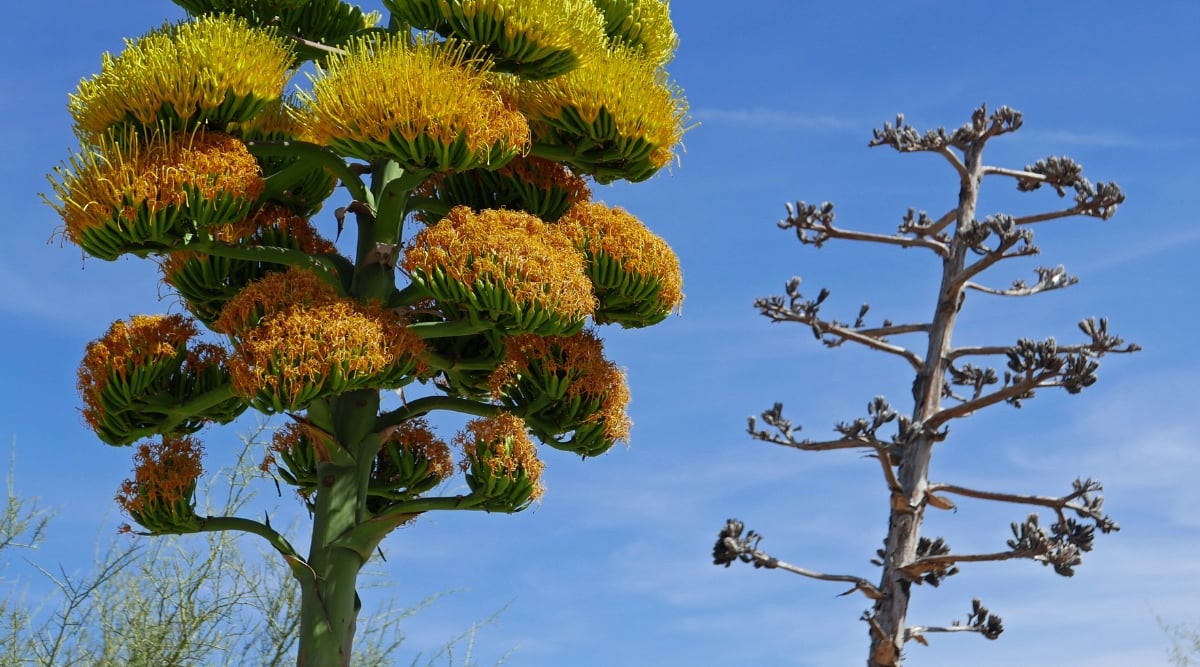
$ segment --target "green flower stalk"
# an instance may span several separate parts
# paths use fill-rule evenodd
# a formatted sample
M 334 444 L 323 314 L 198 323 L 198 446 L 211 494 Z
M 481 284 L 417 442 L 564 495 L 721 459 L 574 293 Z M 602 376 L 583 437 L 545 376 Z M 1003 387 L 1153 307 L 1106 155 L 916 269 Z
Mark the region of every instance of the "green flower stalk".
M 102 261 L 128 255 L 157 261 L 166 285 L 193 316 L 134 316 L 87 346 L 78 379 L 85 421 L 103 443 L 136 446 L 134 475 L 120 488 L 117 503 L 147 535 L 234 530 L 259 536 L 287 563 L 300 588 L 298 667 L 349 667 L 353 655 L 359 572 L 397 527 L 439 511 L 519 512 L 542 499 L 545 467 L 534 441 L 587 458 L 630 438 L 629 387 L 590 324 L 644 328 L 678 311 L 683 296 L 679 262 L 667 244 L 630 213 L 590 201 L 592 182 L 647 179 L 676 158 L 687 105 L 662 68 L 676 44 L 665 1 L 386 0 L 389 21 L 339 0 L 177 0 L 194 18 L 129 41 L 121 55 L 105 55 L 98 75 L 81 83 L 69 104 L 81 147 L 50 179 L 63 237 Z M 275 434 L 261 469 L 296 491 L 313 520 L 303 554 L 265 520 L 195 514 L 201 446 L 190 436 L 208 425 L 228 423 L 248 408 L 289 419 Z M 449 411 L 471 419 L 449 444 L 437 434 L 435 415 Z M 285 84 L 304 60 L 315 61 L 301 90 L 284 97 Z M 401 387 L 405 399 L 390 409 L 381 397 Z

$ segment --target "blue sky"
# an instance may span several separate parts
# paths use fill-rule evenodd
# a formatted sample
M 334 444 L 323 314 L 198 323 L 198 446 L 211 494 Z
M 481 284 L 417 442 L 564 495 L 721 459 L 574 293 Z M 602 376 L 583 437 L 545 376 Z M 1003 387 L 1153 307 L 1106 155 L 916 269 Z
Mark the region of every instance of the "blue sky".
M 909 206 L 940 216 L 958 194 L 954 176 L 939 158 L 866 148 L 872 128 L 902 112 L 918 128 L 960 125 L 980 102 L 1022 109 L 1026 128 L 992 143 L 987 162 L 1017 168 L 1053 153 L 1074 156 L 1092 180 L 1116 180 L 1130 196 L 1113 220 L 1071 219 L 1034 228 L 1043 257 L 993 269 L 992 284 L 1031 277 L 1032 266 L 1064 264 L 1082 283 L 1070 289 L 1022 300 L 971 297 L 956 342 L 1006 344 L 1019 337 L 1073 339 L 1079 318 L 1107 314 L 1116 332 L 1146 348 L 1139 355 L 1106 359 L 1097 385 L 1078 397 L 1048 391 L 1019 411 L 999 406 L 957 425 L 934 459 L 933 478 L 969 486 L 1026 493 L 1060 494 L 1077 475 L 1101 479 L 1122 532 L 1103 537 L 1070 581 L 1028 561 L 968 567 L 937 589 L 918 588 L 910 620 L 932 626 L 963 617 L 975 596 L 1003 617 L 1008 631 L 997 641 L 943 634 L 909 650 L 910 664 L 924 667 L 1025 662 L 1087 667 L 1164 664 L 1167 641 L 1154 618 L 1200 623 L 1193 596 L 1200 587 L 1199 450 L 1193 425 L 1200 408 L 1194 310 L 1200 230 L 1191 196 L 1200 180 L 1198 5 L 1191 2 L 834 3 L 758 2 L 752 10 L 709 0 L 676 0 L 671 9 L 683 43 L 669 71 L 686 92 L 695 121 L 679 166 L 641 185 L 595 188 L 595 197 L 630 209 L 674 246 L 683 264 L 687 297 L 682 315 L 645 331 L 605 331 L 610 356 L 629 371 L 635 424 L 631 446 L 585 462 L 550 451 L 544 503 L 518 516 L 440 513 L 401 531 L 385 543 L 390 592 L 409 604 L 439 591 L 458 591 L 407 622 L 410 654 L 429 649 L 509 604 L 475 646 L 482 665 L 516 647 L 507 665 L 773 665 L 799 667 L 862 663 L 867 629 L 857 618 L 868 604 L 833 585 L 775 572 L 713 567 L 709 552 L 717 530 L 732 515 L 767 536 L 762 547 L 784 560 L 813 569 L 877 576 L 868 561 L 884 534 L 887 503 L 876 465 L 852 453 L 808 454 L 748 440 L 745 417 L 783 400 L 791 418 L 818 439 L 883 393 L 905 412 L 909 370 L 889 357 L 848 347 L 826 350 L 802 327 L 769 324 L 750 307 L 754 297 L 778 293 L 792 274 L 833 291 L 826 308 L 851 318 L 865 300 L 880 319 L 917 320 L 932 311 L 937 266 L 923 253 L 834 242 L 817 251 L 774 227 L 787 200 L 835 201 L 841 225 L 879 232 L 891 231 Z M 7 377 L 0 406 L 0 436 L 15 443 L 18 490 L 60 510 L 38 562 L 82 570 L 90 564 L 92 535 L 104 537 L 120 522 L 111 498 L 130 467 L 130 451 L 103 446 L 82 426 L 74 377 L 84 346 L 116 318 L 176 308 L 148 261 L 82 261 L 78 249 L 47 242 L 59 221 L 36 195 L 49 187 L 42 176 L 75 148 L 65 101 L 80 79 L 98 70 L 101 53 L 181 13 L 164 1 L 42 3 L 15 0 L 6 11 L 15 27 L 4 42 L 0 196 L 7 213 L 0 273 L 0 352 Z M 996 551 L 1025 510 L 963 501 L 957 514 L 935 515 L 928 528 L 962 551 Z M 1008 181 L 984 190 L 981 213 L 1042 211 L 1059 203 L 1051 193 L 1017 194 Z M 205 433 L 212 469 L 252 424 Z M 333 229 L 329 206 L 317 226 Z

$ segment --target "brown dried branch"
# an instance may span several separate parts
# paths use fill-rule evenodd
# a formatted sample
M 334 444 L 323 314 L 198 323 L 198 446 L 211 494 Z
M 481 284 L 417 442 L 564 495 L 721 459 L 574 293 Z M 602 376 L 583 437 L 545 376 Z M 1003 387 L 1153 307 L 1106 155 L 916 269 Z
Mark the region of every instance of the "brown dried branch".
M 914 238 L 897 235 L 887 235 L 841 229 L 833 226 L 834 215 L 832 203 L 827 202 L 817 205 L 798 200 L 794 206 L 790 203 L 786 204 L 787 218 L 777 224 L 782 229 L 794 229 L 798 240 L 804 244 L 820 247 L 831 238 L 871 242 L 904 247 L 922 247 L 930 249 L 942 257 L 948 256 L 949 250 L 946 243 L 918 235 Z
M 1067 274 L 1063 266 L 1059 265 L 1053 269 L 1038 266 L 1035 270 L 1039 279 L 1031 286 L 1020 280 L 1015 280 L 1010 288 L 1001 290 L 988 287 L 971 282 L 964 283 L 964 288 L 971 289 L 993 295 L 1015 297 L 1027 296 L 1072 286 L 1078 283 L 1078 278 Z
M 1004 632 L 1003 623 L 1001 618 L 993 614 L 983 605 L 979 599 L 974 599 L 972 611 L 968 617 L 965 625 L 955 620 L 951 626 L 911 626 L 905 630 L 904 641 L 914 640 L 923 645 L 928 645 L 921 635 L 929 633 L 964 632 L 976 632 L 990 640 L 995 640 Z
M 884 326 L 876 328 L 866 328 L 862 321 L 870 307 L 865 304 L 861 307 L 855 322 L 849 325 L 835 320 L 824 320 L 819 317 L 820 307 L 830 294 L 828 290 L 822 290 L 815 299 L 806 299 L 800 290 L 801 278 L 794 277 L 786 283 L 787 300 L 779 296 L 757 299 L 754 304 L 761 314 L 776 322 L 795 322 L 809 326 L 815 338 L 822 340 L 828 347 L 835 347 L 848 341 L 904 358 L 918 372 L 922 367 L 923 361 L 919 355 L 909 349 L 887 342 L 885 336 L 890 333 L 891 323 L 885 321 Z M 929 325 L 904 325 L 903 332 L 916 332 Z
M 878 589 L 866 579 L 851 575 L 828 574 L 802 568 L 779 560 L 761 551 L 757 547 L 763 537 L 750 530 L 743 538 L 744 523 L 730 518 L 719 534 L 713 549 L 713 564 L 728 567 L 736 560 L 751 564 L 756 568 L 779 569 L 810 578 L 827 581 L 851 583 L 853 587 L 840 595 L 847 595 L 856 591 L 861 592 L 869 599 L 878 600 L 881 595 Z

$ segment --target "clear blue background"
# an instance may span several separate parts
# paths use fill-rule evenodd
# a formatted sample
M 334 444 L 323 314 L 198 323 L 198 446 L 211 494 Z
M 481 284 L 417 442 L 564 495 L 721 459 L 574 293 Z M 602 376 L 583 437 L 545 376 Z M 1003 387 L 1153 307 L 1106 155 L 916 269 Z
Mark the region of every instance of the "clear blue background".
M 748 440 L 744 420 L 779 399 L 813 438 L 824 438 L 834 422 L 859 417 L 870 398 L 885 393 L 905 412 L 909 371 L 893 358 L 853 348 L 825 349 L 803 327 L 769 324 L 750 307 L 754 297 L 779 293 L 788 276 L 802 275 L 809 290 L 832 289 L 826 312 L 851 319 L 865 300 L 877 318 L 918 321 L 932 311 L 938 261 L 925 252 L 835 242 L 814 250 L 774 227 L 787 200 L 834 200 L 843 226 L 887 233 L 909 206 L 939 215 L 956 201 L 956 177 L 938 157 L 866 149 L 871 129 L 902 111 L 917 127 L 958 126 L 982 102 L 1023 110 L 1026 129 L 993 142 L 986 162 L 1016 168 L 1051 154 L 1071 154 L 1092 180 L 1117 180 L 1130 198 L 1111 222 L 1077 219 L 1037 226 L 1038 261 L 1004 263 L 990 273 L 993 286 L 1033 277 L 1032 266 L 1064 264 L 1082 283 L 1071 289 L 1019 301 L 973 295 L 966 304 L 957 343 L 1007 344 L 1022 336 L 1077 341 L 1077 320 L 1107 314 L 1116 332 L 1145 346 L 1145 352 L 1104 362 L 1098 384 L 1080 397 L 1046 391 L 1020 411 L 998 406 L 957 425 L 934 459 L 933 478 L 981 488 L 1050 495 L 1065 492 L 1076 475 L 1101 478 L 1122 532 L 1102 538 L 1071 581 L 1031 562 L 968 566 L 938 589 L 918 588 L 909 620 L 935 626 L 964 617 L 976 596 L 1006 620 L 1007 632 L 995 643 L 970 635 L 936 635 L 908 652 L 913 666 L 1028 663 L 1095 667 L 1164 664 L 1167 641 L 1154 618 L 1199 622 L 1194 597 L 1200 586 L 1198 491 L 1196 312 L 1198 95 L 1200 6 L 1192 2 L 728 2 L 676 0 L 671 8 L 682 43 L 670 74 L 686 90 L 694 120 L 680 164 L 644 185 L 596 188 L 596 197 L 629 208 L 675 247 L 684 266 L 687 297 L 682 316 L 645 331 L 606 331 L 609 354 L 628 370 L 633 396 L 633 444 L 587 462 L 549 451 L 545 502 L 520 516 L 437 513 L 385 542 L 390 593 L 411 604 L 437 591 L 459 590 L 405 624 L 410 654 L 429 649 L 511 602 L 475 647 L 483 665 L 516 646 L 511 665 L 744 665 L 813 666 L 861 664 L 865 656 L 864 599 L 829 584 L 740 565 L 727 570 L 710 565 L 710 546 L 726 517 L 737 516 L 768 537 L 761 546 L 786 561 L 819 570 L 877 576 L 868 561 L 884 535 L 887 502 L 876 464 L 854 453 L 808 454 Z M 101 53 L 182 13 L 167 1 L 40 3 L 8 2 L 0 101 L 0 198 L 6 215 L 0 264 L 0 358 L 4 372 L 0 435 L 15 443 L 17 490 L 61 510 L 38 562 L 80 571 L 90 566 L 93 544 L 121 523 L 111 498 L 130 467 L 130 451 L 103 446 L 82 426 L 74 383 L 82 348 L 118 317 L 180 309 L 149 261 L 82 261 L 79 249 L 48 240 L 60 221 L 39 199 L 46 173 L 76 148 L 65 104 L 80 79 L 98 71 Z M 934 515 L 928 528 L 961 551 L 997 551 L 1026 509 L 962 501 L 958 513 Z M 1041 211 L 1061 203 L 1049 192 L 1018 195 L 1008 180 L 986 188 L 980 213 Z M 205 432 L 213 470 L 225 463 L 251 422 Z M 328 206 L 316 223 L 331 236 L 334 222 Z M 45 589 L 32 577 L 3 585 Z M 297 507 L 284 497 L 275 511 L 286 516 Z

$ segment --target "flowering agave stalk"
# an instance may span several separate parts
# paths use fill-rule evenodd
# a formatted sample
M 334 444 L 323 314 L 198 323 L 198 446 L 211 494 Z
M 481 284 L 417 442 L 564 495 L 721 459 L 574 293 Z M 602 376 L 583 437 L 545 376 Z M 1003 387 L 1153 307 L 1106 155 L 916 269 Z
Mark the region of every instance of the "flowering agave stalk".
M 177 0 L 192 17 L 128 42 L 120 55 L 105 55 L 100 73 L 81 82 L 69 105 L 82 148 L 50 177 L 64 237 L 95 258 L 152 257 L 190 315 L 142 316 L 118 322 L 88 346 L 78 378 L 86 421 L 104 443 L 137 446 L 134 477 L 123 485 L 116 500 L 147 535 L 233 530 L 262 536 L 288 564 L 303 594 L 299 665 L 349 665 L 358 606 L 356 575 L 391 530 L 435 510 L 521 511 L 541 496 L 543 463 L 535 443 L 592 457 L 629 438 L 628 387 L 589 323 L 637 328 L 659 323 L 682 301 L 680 266 L 669 246 L 628 212 L 592 201 L 587 182 L 644 181 L 673 160 L 686 123 L 686 103 L 664 71 L 677 42 L 665 0 L 448 1 L 384 0 L 389 19 L 338 0 Z M 296 489 L 314 518 L 310 545 L 305 555 L 266 522 L 231 516 L 198 516 L 194 496 L 203 469 L 197 432 L 210 423 L 227 424 L 248 409 L 290 418 L 276 435 L 262 468 Z M 340 236 L 348 218 L 358 227 L 352 258 L 317 231 L 313 217 L 340 184 L 351 200 L 326 218 Z M 448 445 L 436 435 L 425 417 L 441 409 L 475 417 Z M 382 407 L 381 392 L 421 385 L 395 410 Z M 308 85 L 285 95 L 288 80 L 308 61 Z M 461 472 L 466 492 L 438 495 L 447 480 Z

